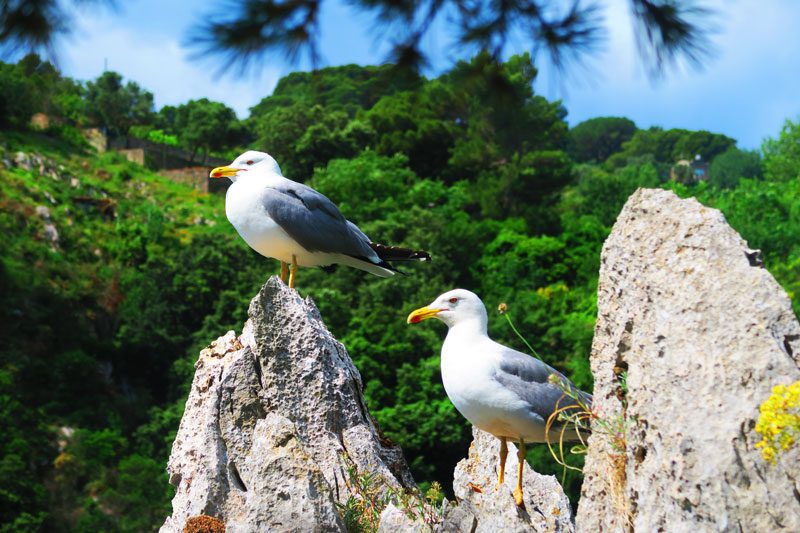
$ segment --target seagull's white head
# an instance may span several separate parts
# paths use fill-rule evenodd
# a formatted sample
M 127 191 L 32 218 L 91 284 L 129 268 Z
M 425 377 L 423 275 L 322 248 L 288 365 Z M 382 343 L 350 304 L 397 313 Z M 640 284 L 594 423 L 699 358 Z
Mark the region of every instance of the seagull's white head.
M 407 318 L 407 323 L 412 324 L 431 318 L 437 318 L 450 327 L 467 322 L 472 322 L 485 331 L 488 320 L 486 308 L 478 296 L 472 292 L 464 289 L 454 289 L 439 296 L 429 305 L 413 311 Z
M 218 178 L 227 177 L 234 181 L 245 172 L 258 170 L 270 172 L 282 176 L 282 173 L 278 164 L 270 155 L 264 152 L 254 151 L 251 150 L 244 153 L 239 156 L 228 166 L 214 168 L 210 173 L 210 178 Z

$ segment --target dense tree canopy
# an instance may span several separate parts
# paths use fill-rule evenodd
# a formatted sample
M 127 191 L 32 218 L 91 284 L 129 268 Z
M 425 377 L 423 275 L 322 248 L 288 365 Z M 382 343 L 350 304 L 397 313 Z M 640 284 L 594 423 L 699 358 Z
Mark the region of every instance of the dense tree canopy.
M 774 139 L 767 139 L 763 146 L 765 172 L 775 179 L 786 180 L 796 180 L 800 175 L 798 168 L 800 164 L 800 120 L 786 120 L 780 135 Z
M 637 130 L 635 123 L 627 118 L 617 117 L 597 117 L 585 121 L 573 127 L 569 133 L 569 151 L 574 160 L 578 162 L 585 162 L 602 163 L 611 155 L 619 151 L 624 143 L 629 140 Z
M 176 107 L 166 106 L 160 110 L 155 120 L 165 133 L 176 135 L 182 144 L 192 151 L 192 160 L 199 149 L 203 150 L 205 156 L 211 151 L 221 151 L 243 143 L 246 137 L 245 129 L 240 123 L 234 111 L 223 103 L 211 101 L 206 98 L 192 100 Z
M 136 124 L 152 123 L 154 108 L 153 94 L 141 88 L 136 82 L 130 81 L 123 85 L 122 76 L 116 72 L 106 71 L 95 80 L 86 83 L 86 112 L 89 120 L 93 123 L 102 127 L 112 135 L 123 135 L 127 133 L 129 128 Z
M 665 130 L 659 127 L 650 128 L 637 130 L 630 139 L 622 144 L 622 149 L 609 157 L 606 162 L 606 166 L 610 168 L 619 168 L 643 158 L 648 158 L 660 165 L 660 169 L 667 169 L 680 160 L 692 160 L 699 155 L 703 161 L 710 161 L 736 144 L 735 140 L 721 134 L 717 134 L 702 130 L 698 131 L 692 131 L 681 129 L 675 129 Z
M 3 127 L 14 126 L 19 127 L 27 124 L 35 110 L 34 92 L 32 80 L 26 75 L 24 70 L 20 65 L 4 64 L 0 65 L 0 123 Z
M 711 182 L 722 188 L 730 188 L 735 187 L 741 178 L 752 179 L 760 179 L 763 175 L 761 158 L 758 152 L 752 151 L 741 150 L 735 147 L 730 147 L 729 149 L 715 157 L 710 167 Z

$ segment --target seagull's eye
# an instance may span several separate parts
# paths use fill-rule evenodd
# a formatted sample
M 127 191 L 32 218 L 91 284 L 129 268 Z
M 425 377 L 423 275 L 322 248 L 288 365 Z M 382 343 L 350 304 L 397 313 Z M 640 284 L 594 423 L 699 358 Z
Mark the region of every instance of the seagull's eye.
M 450 298 L 449 301 L 450 303 L 454 304 L 458 302 L 458 298 L 454 297 L 452 298 Z
M 245 163 L 248 165 L 252 165 L 254 162 L 253 160 L 249 160 Z

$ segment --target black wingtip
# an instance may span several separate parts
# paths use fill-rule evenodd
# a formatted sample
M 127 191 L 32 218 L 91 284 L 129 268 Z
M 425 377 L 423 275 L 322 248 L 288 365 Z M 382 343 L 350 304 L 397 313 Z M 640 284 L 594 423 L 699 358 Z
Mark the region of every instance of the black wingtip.
M 370 243 L 370 245 L 382 261 L 431 261 L 431 257 L 428 252 L 420 250 L 415 250 L 393 246 L 388 246 L 377 243 Z

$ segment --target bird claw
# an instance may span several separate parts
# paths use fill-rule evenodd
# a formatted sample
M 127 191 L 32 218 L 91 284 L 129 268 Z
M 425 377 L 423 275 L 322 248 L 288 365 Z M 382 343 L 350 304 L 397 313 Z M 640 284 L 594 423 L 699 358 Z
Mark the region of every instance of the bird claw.
M 492 492 L 496 492 L 502 489 L 504 484 L 502 481 L 498 481 L 494 487 Z
M 469 488 L 473 491 L 479 493 L 483 493 L 483 490 L 478 486 L 471 482 L 469 482 L 468 484 L 467 482 L 468 489 Z
M 517 506 L 524 509 L 525 505 L 523 497 L 523 493 L 520 489 L 515 489 L 513 493 L 514 498 Z

